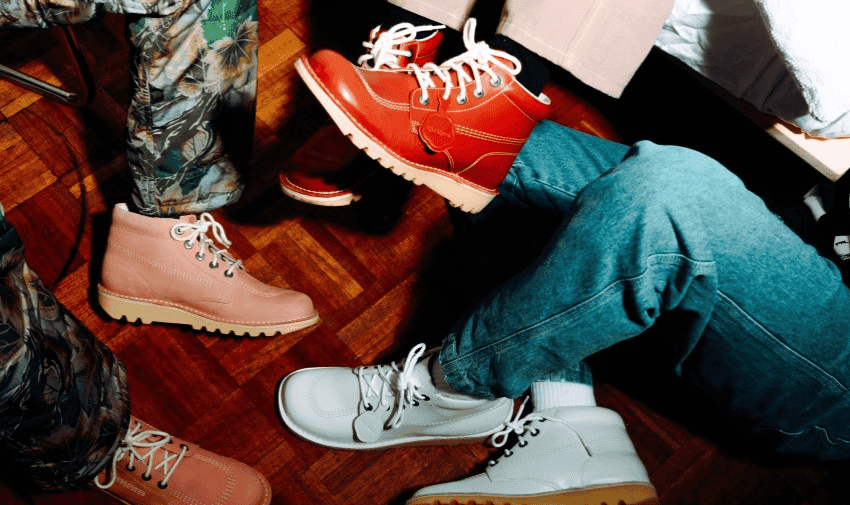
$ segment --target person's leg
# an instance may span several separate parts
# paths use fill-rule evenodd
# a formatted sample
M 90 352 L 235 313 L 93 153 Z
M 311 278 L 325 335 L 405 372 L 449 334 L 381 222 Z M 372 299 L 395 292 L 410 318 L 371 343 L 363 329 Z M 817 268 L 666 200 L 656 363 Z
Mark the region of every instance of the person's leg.
M 209 215 L 201 219 L 186 215 L 217 209 L 235 201 L 243 191 L 242 171 L 251 155 L 257 76 L 257 0 L 200 0 L 189 2 L 166 0 L 77 0 L 73 1 L 17 0 L 0 5 L 0 26 L 35 27 L 85 21 L 105 12 L 127 13 L 128 35 L 131 45 L 133 86 L 127 122 L 127 156 L 133 178 L 132 197 L 136 212 L 129 212 L 126 205 L 115 206 L 99 293 L 100 303 L 112 318 L 186 324 L 214 331 L 272 335 L 304 328 L 319 321 L 309 297 L 301 293 L 264 285 L 249 275 L 238 261 L 226 252 L 230 244 L 221 225 Z M 185 238 L 169 234 L 179 216 L 196 224 Z M 138 248 L 140 234 L 159 241 L 159 248 Z M 217 301 L 198 293 L 208 292 L 215 285 Z M 161 272 L 161 276 L 150 276 L 151 271 Z
M 462 319 L 445 340 L 440 357 L 448 383 L 458 391 L 478 397 L 517 397 L 542 375 L 574 367 L 586 356 L 642 332 L 666 314 L 662 320 L 674 337 L 677 369 L 749 430 L 768 431 L 790 450 L 827 458 L 846 453 L 844 380 L 850 373 L 847 332 L 850 327 L 850 295 L 837 268 L 800 239 L 731 173 L 705 156 L 685 149 L 638 143 L 621 162 L 581 190 L 540 259 L 486 297 Z M 557 134 L 561 127 L 545 124 L 534 131 L 549 138 L 538 153 L 531 142 L 518 159 L 502 193 L 549 194 L 558 187 L 564 161 L 576 156 Z M 793 442 L 799 432 L 818 442 L 804 446 Z
M 576 0 L 568 2 L 557 0 L 506 0 L 498 32 L 522 45 L 530 51 L 562 67 L 587 84 L 611 96 L 618 97 L 648 53 L 673 5 L 673 0 Z
M 252 142 L 256 96 L 257 64 L 257 0 L 201 0 L 190 2 L 167 0 L 75 0 L 71 2 L 50 0 L 14 0 L 0 4 L 0 27 L 40 27 L 83 22 L 107 12 L 127 14 L 132 56 L 131 71 L 133 82 L 128 120 L 128 159 L 133 177 L 132 200 L 140 213 L 153 216 L 177 216 L 217 209 L 235 201 L 243 191 L 242 174 L 249 159 Z
M 242 174 L 250 157 L 256 104 L 258 28 L 256 0 L 200 0 L 189 2 L 169 0 L 78 0 L 66 1 L 42 0 L 15 0 L 0 4 L 0 27 L 42 27 L 87 21 L 105 12 L 127 14 L 132 57 L 130 68 L 133 82 L 127 126 L 128 160 L 133 177 L 132 199 L 139 213 L 152 216 L 177 216 L 213 210 L 234 202 L 243 192 Z
M 126 373 L 119 359 L 60 303 L 25 263 L 23 244 L 11 224 L 4 218 L 0 206 L 0 467 L 7 478 L 17 478 L 44 491 L 57 492 L 88 488 L 95 485 L 124 503 L 139 505 L 157 503 L 177 493 L 199 503 L 218 503 L 230 505 L 269 505 L 271 494 L 268 482 L 260 473 L 244 464 L 211 453 L 156 429 L 131 416 Z
M 141 214 L 160 217 L 199 213 L 220 208 L 237 200 L 243 191 L 243 174 L 250 155 L 256 99 L 258 28 L 256 0 L 199 0 L 182 3 L 183 8 L 170 16 L 141 16 L 128 18 L 128 33 L 131 44 L 133 88 L 128 116 L 128 160 L 133 176 L 133 202 Z
M 25 263 L 23 243 L 10 223 L 0 216 L 0 354 L 0 464 L 9 472 L 20 472 L 40 488 L 51 491 L 77 489 L 89 484 L 106 465 L 125 435 L 130 419 L 130 405 L 124 368 L 117 358 L 57 301 Z
M 336 52 L 324 50 L 295 62 L 299 74 L 342 132 L 367 154 L 395 173 L 418 184 L 426 185 L 448 200 L 450 204 L 469 212 L 478 212 L 491 201 L 512 162 L 536 124 L 548 115 L 551 103 L 547 95 L 530 93 L 516 78 L 522 66 L 516 57 L 475 40 L 475 19 L 468 19 L 462 35 L 466 51 L 435 66 L 413 67 L 409 73 L 386 72 L 356 67 Z
M 137 16 L 128 18 L 128 35 L 131 43 L 133 88 L 128 120 L 128 160 L 133 176 L 133 212 L 124 204 L 115 205 L 99 291 L 100 304 L 112 318 L 183 324 L 213 332 L 259 335 L 291 332 L 314 324 L 319 318 L 309 298 L 304 294 L 263 284 L 251 276 L 227 250 L 230 244 L 222 225 L 207 212 L 234 202 L 243 192 L 242 172 L 250 157 L 256 96 L 258 29 L 256 0 L 199 0 L 181 3 L 183 9 L 169 16 Z M 138 247 L 143 236 L 146 247 Z
M 533 495 L 549 503 L 618 503 L 650 505 L 656 498 L 656 493 L 627 433 L 622 419 L 613 411 L 595 406 L 591 369 L 580 359 L 561 370 L 537 376 L 530 384 L 529 395 L 534 410 L 528 413 L 525 404 L 504 430 L 492 438 L 493 445 L 507 447 L 501 457 L 491 460 L 486 473 L 456 482 L 426 487 L 416 493 L 408 504 L 465 502 L 472 496 L 476 502 L 511 502 L 514 495 Z M 573 202 L 586 186 L 620 163 L 628 152 L 628 147 L 584 134 L 544 121 L 535 130 L 500 188 L 500 194 L 479 214 L 453 213 L 456 233 L 461 242 L 463 281 L 473 305 L 533 263 L 562 224 L 570 219 L 575 209 Z M 540 159 L 525 156 L 529 152 L 541 153 Z M 452 388 L 451 378 L 444 378 L 447 388 Z
M 447 385 L 474 398 L 516 397 L 542 380 L 579 384 L 582 359 L 659 323 L 671 331 L 671 343 L 678 359 L 673 366 L 752 432 L 767 431 L 781 449 L 825 457 L 846 456 L 846 389 L 850 296 L 835 266 L 806 245 L 723 167 L 696 152 L 643 142 L 630 149 L 623 160 L 578 192 L 545 250 L 536 261 L 479 302 L 444 340 L 440 360 Z M 543 408 L 508 424 L 506 431 L 517 432 L 518 442 L 479 476 L 420 489 L 408 505 L 475 500 L 500 502 L 531 495 L 555 503 L 590 502 L 655 504 L 658 499 L 617 415 L 599 407 L 557 406 L 574 400 L 567 394 L 551 406 L 544 397 Z M 501 188 L 500 195 L 519 195 L 516 200 L 549 203 L 554 198 L 568 203 L 559 188 L 569 185 L 577 143 L 563 140 L 577 135 L 545 123 L 536 129 Z
M 468 17 L 474 5 L 474 0 L 387 0 L 389 4 L 395 6 L 398 10 L 391 10 L 388 18 L 392 21 L 400 21 L 413 22 L 413 20 L 429 20 L 455 30 L 461 30 Z M 416 17 L 410 18 L 406 17 L 405 11 Z
M 389 22 L 410 22 L 416 24 L 427 24 L 440 23 L 459 32 L 468 18 L 473 6 L 473 2 L 455 2 L 440 0 L 388 0 L 392 6 L 389 17 Z M 503 35 L 498 35 L 487 42 L 492 48 L 504 51 L 516 57 L 521 62 L 521 69 L 516 79 L 534 95 L 539 94 L 549 79 L 549 71 L 539 56 L 511 38 Z
M 167 0 L 77 0 L 70 3 L 47 0 L 16 0 L 0 4 L 0 26 L 43 27 L 66 23 L 81 23 L 106 12 L 127 14 L 132 56 L 131 70 L 133 85 L 128 116 L 128 160 L 133 177 L 132 199 L 139 213 L 152 216 L 177 216 L 214 210 L 237 200 L 243 189 L 242 174 L 249 159 L 252 142 L 256 96 L 258 35 L 257 0 L 201 0 L 190 2 Z
M 120 0 L 4 0 L 0 5 L 0 28 L 8 27 L 21 28 L 45 28 L 65 24 L 79 24 L 95 18 L 106 12 L 128 14 L 165 15 L 174 14 L 180 7 L 180 3 L 172 0 L 132 0 L 128 1 Z
M 344 206 L 359 200 L 375 178 L 379 165 L 364 154 L 331 122 L 316 133 L 293 154 L 281 171 L 279 177 L 282 191 L 289 197 L 306 203 L 323 206 Z M 442 25 L 387 3 L 389 12 L 384 15 L 376 14 L 378 25 L 363 44 L 366 52 L 357 59 L 357 65 L 366 68 L 377 69 L 400 68 L 413 64 L 420 67 L 435 62 L 443 40 Z
M 473 214 L 450 210 L 460 251 L 462 281 L 468 304 L 472 305 L 495 290 L 538 258 L 561 223 L 572 215 L 574 200 L 582 189 L 621 161 L 628 151 L 627 146 L 588 135 L 544 121 L 535 130 L 500 188 L 500 193 L 481 213 Z M 534 407 L 538 409 L 559 405 L 593 405 L 591 369 L 581 361 L 535 381 L 531 390 Z M 532 159 L 525 155 L 526 151 L 538 154 Z M 557 150 L 550 150 L 551 145 L 562 146 Z M 538 184 L 526 184 L 534 179 Z M 570 156 L 559 156 L 567 151 Z
M 357 419 L 371 405 L 380 401 L 388 402 L 391 410 L 379 410 L 385 423 L 394 411 L 410 409 L 412 402 L 394 381 L 398 371 L 391 365 L 353 369 L 336 367 L 299 370 L 289 375 L 281 382 L 278 401 L 282 420 L 297 434 L 318 444 L 352 449 L 386 447 L 408 443 L 432 443 L 437 440 L 476 440 L 497 429 L 510 413 L 505 398 L 488 403 L 457 393 L 444 380 L 434 352 L 426 357 L 416 354 L 417 362 L 406 361 L 402 370 L 411 369 L 416 380 L 409 388 L 430 398 L 399 426 L 379 424 L 373 435 L 376 439 L 364 440 L 366 434 L 357 432 Z M 526 148 L 543 153 L 535 160 L 540 164 L 528 170 L 544 170 L 553 162 L 561 162 L 559 175 L 548 182 L 559 184 L 557 191 L 546 189 L 545 184 L 503 192 L 480 214 L 464 214 L 456 220 L 457 233 L 463 242 L 464 264 L 468 271 L 464 278 L 470 299 L 476 299 L 495 288 L 539 253 L 570 208 L 570 204 L 583 187 L 620 161 L 629 149 L 624 146 L 569 130 L 545 121 L 530 138 Z M 584 363 L 577 363 L 574 369 L 559 371 L 547 378 L 562 383 L 569 379 L 586 393 L 590 380 L 590 371 Z M 548 158 L 545 147 L 556 140 L 573 145 L 572 156 L 566 159 Z M 514 185 L 522 185 L 512 175 Z M 593 396 L 585 394 L 583 401 Z

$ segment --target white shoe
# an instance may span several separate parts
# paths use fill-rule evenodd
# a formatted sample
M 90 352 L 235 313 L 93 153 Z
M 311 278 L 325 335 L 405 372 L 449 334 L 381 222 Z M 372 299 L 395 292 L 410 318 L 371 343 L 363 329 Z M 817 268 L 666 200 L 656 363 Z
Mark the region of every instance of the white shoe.
M 278 408 L 283 421 L 294 433 L 311 442 L 332 448 L 355 449 L 373 449 L 406 445 L 470 443 L 483 440 L 500 430 L 511 417 L 514 403 L 509 399 L 483 400 L 440 390 L 433 384 L 430 372 L 431 360 L 438 358 L 435 351 L 425 352 L 425 344 L 419 344 L 411 350 L 406 360 L 399 367 L 395 364 L 353 368 L 331 367 L 302 369 L 290 374 L 283 379 L 278 389 Z
M 426 487 L 414 494 L 406 505 L 464 504 L 547 505 L 578 505 L 607 503 L 613 505 L 657 505 L 657 494 L 626 432 L 622 419 L 613 411 L 598 407 L 564 407 L 537 412 L 520 419 L 522 408 L 507 428 L 493 436 L 493 445 L 503 446 L 510 432 L 518 433 L 518 443 L 511 449 L 507 449 L 499 459 L 490 461 L 485 473 L 455 482 Z

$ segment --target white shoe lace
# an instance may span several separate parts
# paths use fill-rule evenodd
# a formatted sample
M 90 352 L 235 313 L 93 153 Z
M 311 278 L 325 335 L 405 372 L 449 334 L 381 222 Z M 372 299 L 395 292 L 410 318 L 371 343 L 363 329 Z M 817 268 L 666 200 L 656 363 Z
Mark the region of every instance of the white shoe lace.
M 156 452 L 172 441 L 169 434 L 156 430 L 149 430 L 141 431 L 142 425 L 137 422 L 127 433 L 113 456 L 111 466 L 111 479 L 103 485 L 96 477 L 95 484 L 102 489 L 108 489 L 117 481 L 117 463 L 128 456 L 127 469 L 131 471 L 135 469 L 133 463 L 137 460 L 145 464 L 147 468 L 141 477 L 145 480 L 150 480 L 152 470 L 162 469 L 165 477 L 157 483 L 159 488 L 165 489 L 170 478 L 174 473 L 189 448 L 181 444 L 181 454 L 172 454 L 164 450 Z M 156 465 L 155 461 L 159 453 L 163 459 Z M 138 449 L 148 448 L 147 453 L 141 454 Z
M 510 433 L 515 433 L 521 437 L 526 431 L 526 425 L 532 421 L 542 421 L 546 419 L 542 416 L 532 413 L 521 417 L 529 397 L 525 397 L 513 420 L 506 422 L 503 429 L 495 433 L 491 436 L 490 443 L 495 447 L 502 447 L 507 443 Z M 505 449 L 504 456 L 509 457 L 514 453 L 509 449 Z M 518 443 L 519 447 L 523 447 L 528 443 L 520 438 Z M 540 431 L 535 429 L 531 431 L 532 436 L 536 436 Z M 498 462 L 495 460 L 489 460 L 489 466 L 493 466 Z
M 387 422 L 387 428 L 397 428 L 403 420 L 405 409 L 410 405 L 417 405 L 419 400 L 429 400 L 427 396 L 417 391 L 421 386 L 413 374 L 414 366 L 424 354 L 426 348 L 425 344 L 417 344 L 409 353 L 403 364 L 401 371 L 394 361 L 389 365 L 383 365 L 371 367 L 358 367 L 356 371 L 359 379 L 361 401 L 365 410 L 369 411 L 374 410 L 376 406 L 382 406 L 390 408 L 390 399 L 395 398 L 393 406 L 395 410 L 391 418 Z M 373 405 L 368 398 L 379 398 L 377 402 Z
M 401 57 L 412 57 L 412 51 L 399 50 L 399 45 L 415 40 L 417 33 L 442 29 L 445 25 L 430 25 L 417 27 L 409 23 L 401 23 L 378 35 L 381 26 L 374 28 L 370 34 L 370 41 L 363 42 L 363 46 L 369 50 L 357 60 L 357 64 L 369 69 L 378 69 L 384 66 L 393 69 L 401 68 L 398 62 Z M 371 61 L 371 66 L 367 63 Z
M 202 262 L 208 250 L 213 256 L 209 268 L 218 268 L 221 258 L 230 266 L 223 274 L 227 277 L 233 277 L 235 268 L 245 270 L 241 260 L 236 260 L 226 254 L 226 250 L 231 244 L 225 234 L 223 227 L 210 214 L 205 212 L 194 223 L 182 222 L 175 224 L 170 231 L 171 236 L 174 240 L 183 241 L 185 247 L 190 250 L 193 246 L 196 239 L 201 244 L 195 258 Z M 205 233 L 211 229 L 216 240 L 225 246 L 224 248 L 215 247 L 212 240 Z
M 519 60 L 511 55 L 503 51 L 492 49 L 484 42 L 475 42 L 474 37 L 476 22 L 475 18 L 469 18 L 463 29 L 463 41 L 467 51 L 438 65 L 428 63 L 421 67 L 410 62 L 406 68 L 412 70 L 422 90 L 420 101 L 423 105 L 429 104 L 428 88 L 439 88 L 434 82 L 433 76 L 438 77 L 445 85 L 443 100 L 448 99 L 454 86 L 452 76 L 452 72 L 456 73 L 459 92 L 456 99 L 461 105 L 467 101 L 466 84 L 474 82 L 475 86 L 472 94 L 477 98 L 482 98 L 484 94 L 481 78 L 483 73 L 489 74 L 492 86 L 501 86 L 501 77 L 493 70 L 492 66 L 498 66 L 513 75 L 518 75 L 522 68 Z M 507 60 L 512 64 L 513 68 L 508 67 L 502 60 Z M 465 70 L 464 66 L 471 70 L 472 76 Z

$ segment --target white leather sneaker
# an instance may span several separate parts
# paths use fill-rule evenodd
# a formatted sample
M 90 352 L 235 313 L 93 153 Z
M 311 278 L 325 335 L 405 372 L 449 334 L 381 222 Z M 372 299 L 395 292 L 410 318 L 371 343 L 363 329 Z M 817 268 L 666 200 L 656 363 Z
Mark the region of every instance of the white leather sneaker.
M 658 505 L 657 494 L 626 432 L 622 419 L 613 411 L 598 407 L 564 407 L 537 412 L 520 419 L 522 407 L 515 420 L 508 423 L 506 429 L 494 435 L 493 445 L 504 445 L 510 432 L 518 433 L 518 442 L 498 459 L 490 461 L 485 473 L 455 482 L 426 487 L 414 494 L 406 505 L 484 504 L 495 503 L 507 505 L 580 505 L 605 503 L 613 505 Z
M 514 403 L 509 399 L 483 400 L 439 390 L 432 381 L 430 371 L 431 360 L 439 354 L 433 350 L 426 353 L 424 343 L 412 348 L 404 363 L 354 368 L 330 367 L 301 369 L 283 378 L 278 389 L 278 408 L 283 421 L 294 433 L 311 442 L 332 448 L 355 449 L 374 449 L 406 445 L 470 443 L 482 440 L 501 429 L 511 418 Z

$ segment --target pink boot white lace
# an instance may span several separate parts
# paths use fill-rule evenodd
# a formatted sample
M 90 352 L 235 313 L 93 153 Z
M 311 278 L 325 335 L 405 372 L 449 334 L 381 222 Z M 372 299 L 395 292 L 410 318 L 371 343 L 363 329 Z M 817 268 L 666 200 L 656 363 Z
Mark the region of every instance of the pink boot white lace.
M 228 240 L 221 225 L 211 215 L 204 213 L 199 219 L 190 215 L 177 219 L 148 217 L 130 212 L 123 203 L 115 206 L 98 292 L 99 301 L 106 312 L 113 318 L 146 323 L 159 322 L 191 325 L 194 329 L 254 336 L 291 332 L 314 325 L 319 318 L 309 297 L 296 291 L 266 285 L 250 275 L 241 263 L 227 253 Z

